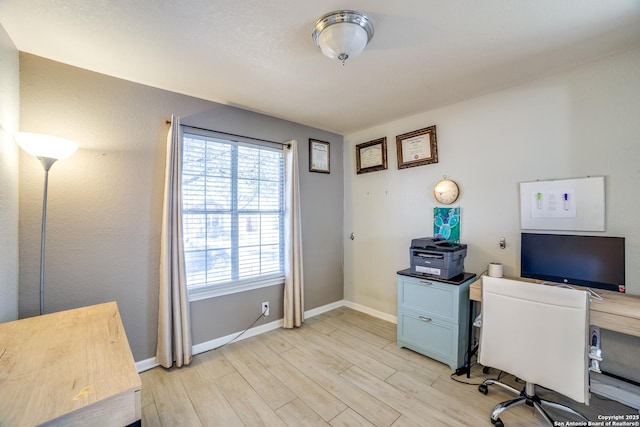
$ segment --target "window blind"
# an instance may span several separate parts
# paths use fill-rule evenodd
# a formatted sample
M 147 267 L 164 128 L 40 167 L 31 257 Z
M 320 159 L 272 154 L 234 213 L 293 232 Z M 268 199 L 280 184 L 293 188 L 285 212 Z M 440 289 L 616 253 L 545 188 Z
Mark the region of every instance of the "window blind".
M 197 292 L 212 288 L 227 293 L 281 281 L 284 276 L 283 248 L 284 244 L 284 162 L 282 148 L 267 144 L 257 144 L 183 132 L 183 163 L 182 180 L 184 244 L 188 288 Z

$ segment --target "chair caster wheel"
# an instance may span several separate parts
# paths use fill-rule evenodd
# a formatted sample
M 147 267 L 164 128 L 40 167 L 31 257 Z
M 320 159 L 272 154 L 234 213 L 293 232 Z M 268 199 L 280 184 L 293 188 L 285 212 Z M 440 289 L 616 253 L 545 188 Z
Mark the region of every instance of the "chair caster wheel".
M 496 420 L 491 419 L 492 424 L 497 427 L 504 427 L 504 423 L 499 418 Z
M 478 387 L 478 391 L 484 394 L 485 395 L 487 395 L 488 391 L 488 389 L 487 385 L 483 384 L 480 384 Z

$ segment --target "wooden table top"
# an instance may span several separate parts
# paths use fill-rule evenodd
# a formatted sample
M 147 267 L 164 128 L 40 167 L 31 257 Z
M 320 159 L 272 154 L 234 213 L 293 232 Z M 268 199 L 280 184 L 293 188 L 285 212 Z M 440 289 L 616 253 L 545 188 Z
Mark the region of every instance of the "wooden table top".
M 596 293 L 602 297 L 602 301 L 596 299 L 592 299 L 590 308 L 591 324 L 607 329 L 623 333 L 640 337 L 640 296 L 632 295 L 621 293 L 597 289 L 593 289 Z M 470 285 L 470 300 L 475 301 L 482 301 L 481 282 L 481 278 Z M 541 283 L 540 281 L 515 277 L 504 277 L 509 279 L 527 281 L 537 283 Z M 574 286 L 579 289 L 585 289 L 580 287 Z
M 15 426 L 33 426 L 49 421 L 115 396 L 140 391 L 141 385 L 116 303 L 111 302 L 102 304 L 8 322 L 0 324 L 0 425 Z

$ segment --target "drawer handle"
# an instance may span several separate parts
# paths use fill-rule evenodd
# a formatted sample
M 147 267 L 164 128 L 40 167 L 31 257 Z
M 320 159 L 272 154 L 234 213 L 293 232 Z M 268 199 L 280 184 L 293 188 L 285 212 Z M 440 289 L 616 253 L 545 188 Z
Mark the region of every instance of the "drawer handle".
M 424 316 L 419 316 L 419 318 L 421 321 L 428 322 L 432 321 L 432 319 Z
M 430 282 L 424 281 L 420 281 L 421 284 L 426 285 L 432 285 L 432 283 Z

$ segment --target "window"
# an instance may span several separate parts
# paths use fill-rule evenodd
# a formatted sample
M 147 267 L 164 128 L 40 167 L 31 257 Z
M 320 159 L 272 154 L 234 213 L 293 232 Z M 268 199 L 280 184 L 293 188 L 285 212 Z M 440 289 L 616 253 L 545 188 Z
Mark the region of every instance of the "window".
M 182 176 L 184 241 L 187 283 L 191 300 L 199 299 L 282 283 L 284 279 L 283 249 L 284 245 L 284 162 L 282 149 L 271 146 L 251 144 L 216 137 L 183 133 L 183 167 Z

